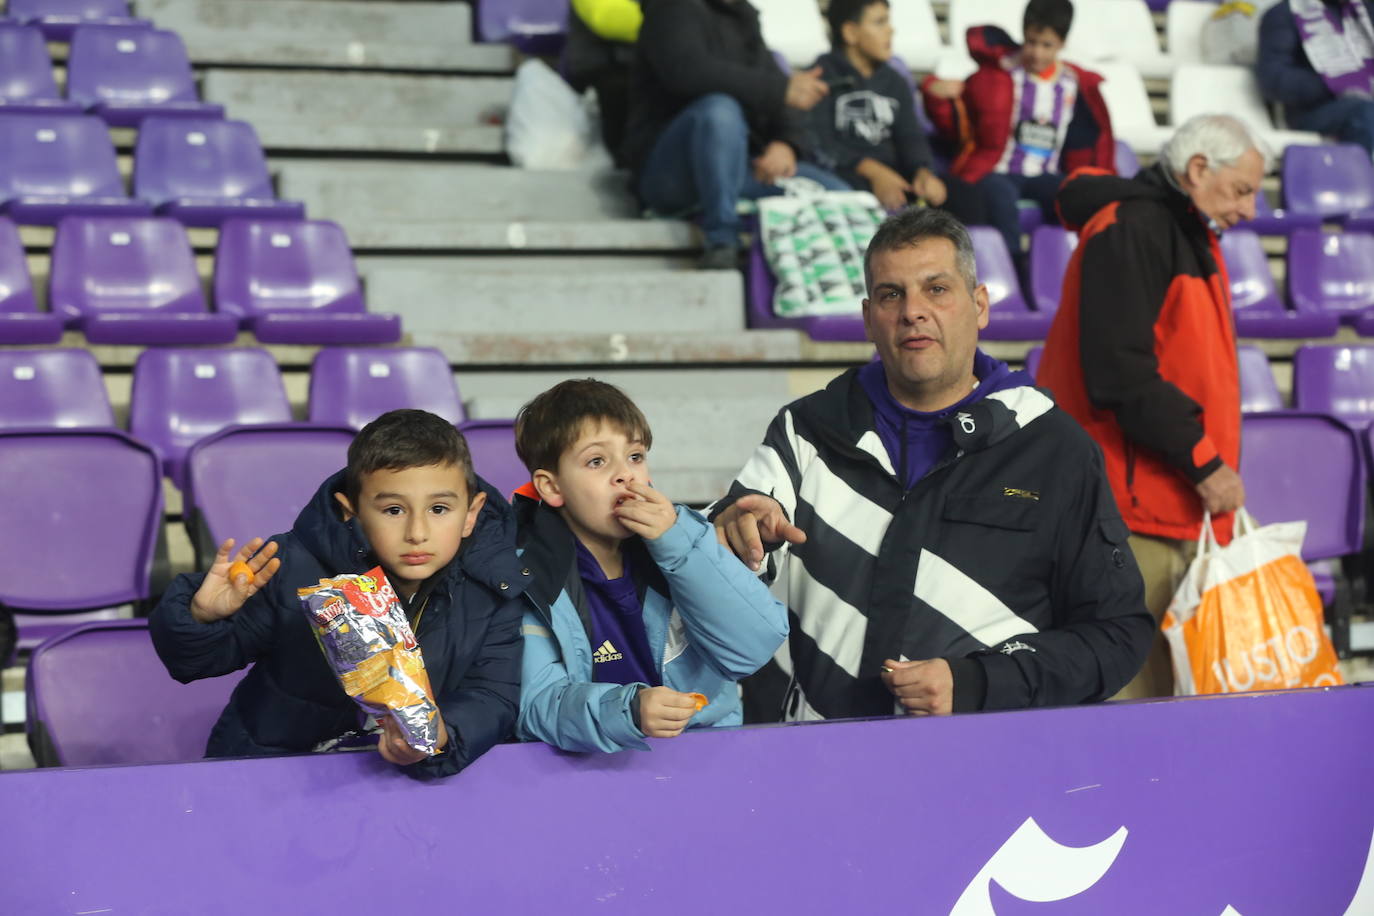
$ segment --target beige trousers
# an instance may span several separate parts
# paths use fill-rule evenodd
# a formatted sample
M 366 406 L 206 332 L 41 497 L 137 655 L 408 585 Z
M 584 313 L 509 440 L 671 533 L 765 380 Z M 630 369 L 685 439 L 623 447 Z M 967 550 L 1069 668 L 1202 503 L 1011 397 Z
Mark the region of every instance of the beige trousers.
M 1135 699 L 1173 695 L 1174 685 L 1172 663 L 1168 648 L 1159 626 L 1176 590 L 1196 553 L 1197 542 L 1170 539 L 1131 533 L 1129 543 L 1143 578 L 1145 603 L 1156 621 L 1154 639 L 1143 669 L 1112 699 Z

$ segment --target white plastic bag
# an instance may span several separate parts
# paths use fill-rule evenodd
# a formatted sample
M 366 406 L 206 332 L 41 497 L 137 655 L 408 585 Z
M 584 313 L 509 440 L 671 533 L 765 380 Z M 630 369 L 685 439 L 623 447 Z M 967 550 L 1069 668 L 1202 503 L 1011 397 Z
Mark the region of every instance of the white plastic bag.
M 521 64 L 517 70 L 505 128 L 505 142 L 508 155 L 516 166 L 533 170 L 575 170 L 598 171 L 614 168 L 613 163 L 600 138 L 598 126 L 584 102 L 560 76 L 540 60 L 532 58 Z

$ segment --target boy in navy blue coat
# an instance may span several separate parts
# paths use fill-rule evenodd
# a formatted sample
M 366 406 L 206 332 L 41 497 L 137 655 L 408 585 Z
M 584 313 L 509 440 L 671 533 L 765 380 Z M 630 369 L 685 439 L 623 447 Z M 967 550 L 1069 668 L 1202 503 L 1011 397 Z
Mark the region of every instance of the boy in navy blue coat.
M 717 541 L 713 528 L 698 512 L 674 504 L 651 486 L 647 457 L 652 438 L 646 419 L 632 401 L 614 386 L 590 379 L 563 381 L 522 408 L 516 423 L 517 452 L 534 477 L 516 500 L 523 562 L 535 573 L 524 618 L 525 647 L 518 736 L 574 751 L 647 749 L 645 737 L 673 738 L 685 729 L 741 724 L 742 716 L 736 681 L 763 666 L 787 637 L 787 610 L 748 569 Z
M 155 648 L 172 676 L 185 683 L 254 665 L 237 687 L 210 735 L 206 756 L 221 757 L 293 753 L 329 747 L 356 732 L 362 715 L 326 662 L 295 591 L 340 574 L 362 574 L 380 564 L 403 606 L 421 647 L 434 698 L 441 714 L 438 755 L 428 757 L 408 746 L 391 717 L 383 717 L 378 752 L 417 778 L 455 774 L 511 732 L 518 712 L 521 594 L 531 577 L 516 556 L 514 516 L 503 498 L 475 475 L 466 441 L 449 422 L 421 410 L 396 410 L 368 423 L 349 447 L 347 468 L 327 479 L 287 533 L 265 544 L 257 537 L 235 553 L 232 538 L 221 545 L 208 574 L 179 576 L 154 610 L 150 623 Z M 231 558 L 249 563 L 252 575 L 240 572 L 230 581 Z

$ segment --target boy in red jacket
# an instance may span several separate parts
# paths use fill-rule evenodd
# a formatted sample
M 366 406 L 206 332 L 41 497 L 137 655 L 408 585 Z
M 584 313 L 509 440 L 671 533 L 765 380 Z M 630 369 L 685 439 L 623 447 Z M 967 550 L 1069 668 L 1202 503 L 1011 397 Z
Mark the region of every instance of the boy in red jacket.
M 1029 199 L 1040 206 L 1047 220 L 1054 221 L 1054 196 L 1064 175 L 1083 165 L 1114 171 L 1115 146 L 1108 113 L 1099 89 L 1101 76 L 1059 60 L 1074 15 L 1071 0 L 1029 0 L 1023 19 L 1024 43 L 1017 46 L 1003 30 L 992 25 L 970 28 L 967 37 L 969 51 L 980 67 L 965 84 L 928 77 L 921 86 L 927 113 L 942 135 L 961 147 L 950 172 L 956 177 L 976 184 L 984 190 L 990 221 L 1000 230 L 1018 264 L 1022 259 L 1018 199 Z

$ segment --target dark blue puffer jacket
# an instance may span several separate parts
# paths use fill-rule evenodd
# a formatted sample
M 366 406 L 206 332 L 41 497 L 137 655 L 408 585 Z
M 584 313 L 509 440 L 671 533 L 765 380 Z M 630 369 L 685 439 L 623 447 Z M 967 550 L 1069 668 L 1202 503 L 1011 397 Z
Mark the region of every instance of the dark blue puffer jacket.
M 356 519 L 343 523 L 333 494 L 342 488 L 342 471 L 325 481 L 287 534 L 277 536 L 283 566 L 270 582 L 231 617 L 208 624 L 198 623 L 190 614 L 190 602 L 205 575 L 179 575 L 151 615 L 151 633 L 156 650 L 173 677 L 182 682 L 217 676 L 254 665 L 235 690 L 210 735 L 206 756 L 219 757 L 298 753 L 352 730 L 358 724 L 358 707 L 343 691 L 327 663 L 301 609 L 295 590 L 335 575 L 364 573 L 378 565 Z M 406 768 L 413 776 L 434 777 L 454 774 L 511 733 L 518 713 L 522 639 L 519 630 L 524 604 L 518 600 L 530 578 L 515 553 L 515 518 L 509 505 L 489 484 L 479 481 L 488 498 L 473 532 L 453 562 L 422 585 L 416 598 L 429 597 L 417 634 L 434 694 L 450 737 L 444 752 Z

